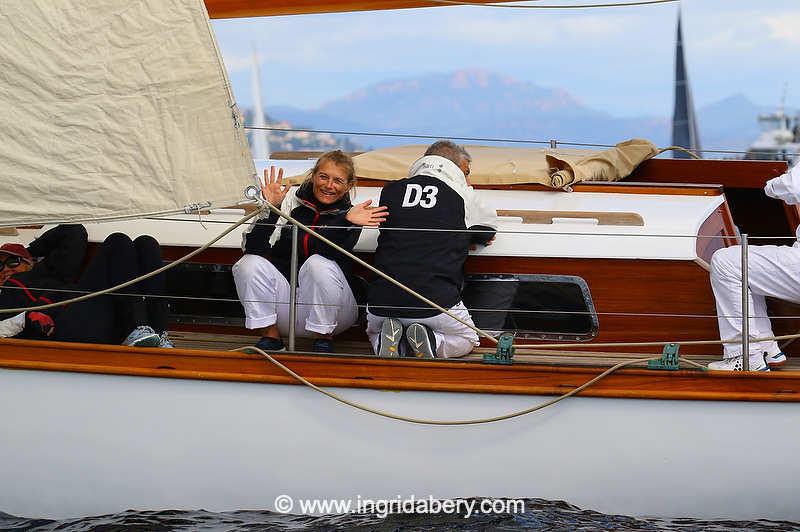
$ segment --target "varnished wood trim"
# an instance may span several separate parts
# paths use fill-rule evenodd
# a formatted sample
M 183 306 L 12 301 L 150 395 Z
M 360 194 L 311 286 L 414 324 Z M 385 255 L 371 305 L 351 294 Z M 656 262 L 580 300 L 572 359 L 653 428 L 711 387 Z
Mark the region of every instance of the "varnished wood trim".
M 323 13 L 346 12 L 431 7 L 440 7 L 444 4 L 421 0 L 375 0 L 368 2 L 348 0 L 204 0 L 210 18 L 232 18 Z M 515 0 L 475 0 L 476 3 L 507 2 Z
M 508 366 L 483 365 L 479 362 L 447 360 L 383 359 L 367 357 L 319 356 L 280 354 L 274 357 L 316 385 L 357 388 L 530 395 L 560 395 L 586 382 L 600 373 L 603 368 L 524 364 Z M 0 341 L 0 368 L 69 372 L 275 384 L 298 384 L 296 380 L 260 356 L 218 351 L 143 349 L 7 339 Z M 734 400 L 800 402 L 800 372 L 753 373 L 682 371 L 668 372 L 639 369 L 625 369 L 614 373 L 580 394 L 584 396 L 648 399 Z
M 523 224 L 553 224 L 553 218 L 567 218 L 594 219 L 598 220 L 598 225 L 623 226 L 644 226 L 644 220 L 640 214 L 632 212 L 613 212 L 591 211 L 556 211 L 534 210 L 497 210 L 497 215 L 522 218 Z
M 736 239 L 733 229 L 733 224 L 730 211 L 726 201 L 710 214 L 700 227 L 696 244 L 696 250 L 697 256 L 705 262 L 710 264 L 711 258 L 715 251 L 733 244 Z
M 749 188 L 763 188 L 767 180 L 785 173 L 788 168 L 788 163 L 781 161 L 721 160 L 651 159 L 642 163 L 626 180 L 653 183 L 679 183 L 694 184 L 715 183 L 722 184 L 728 187 Z

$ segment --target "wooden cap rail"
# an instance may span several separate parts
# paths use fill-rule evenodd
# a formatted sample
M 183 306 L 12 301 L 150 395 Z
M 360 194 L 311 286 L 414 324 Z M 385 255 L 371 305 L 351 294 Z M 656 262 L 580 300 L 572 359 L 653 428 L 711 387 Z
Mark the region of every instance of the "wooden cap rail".
M 449 360 L 383 359 L 375 357 L 331 356 L 280 353 L 274 357 L 316 385 L 385 390 L 410 390 L 452 392 L 535 395 L 560 395 L 590 380 L 607 368 L 518 363 L 511 366 L 492 366 L 473 361 Z M 120 346 L 3 339 L 0 343 L 0 368 L 171 378 L 276 384 L 300 384 L 263 357 L 235 352 L 180 349 L 135 348 Z M 624 369 L 610 375 L 579 395 L 583 396 L 652 399 L 731 400 L 800 402 L 800 371 L 784 371 L 763 373 L 680 371 L 672 372 L 637 369 Z

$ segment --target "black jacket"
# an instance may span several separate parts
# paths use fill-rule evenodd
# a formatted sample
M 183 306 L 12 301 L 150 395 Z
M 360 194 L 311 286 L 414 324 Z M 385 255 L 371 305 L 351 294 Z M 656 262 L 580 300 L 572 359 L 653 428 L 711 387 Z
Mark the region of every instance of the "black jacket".
M 361 227 L 348 221 L 345 217 L 352 206 L 348 193 L 333 205 L 320 205 L 314 197 L 311 182 L 301 184 L 295 195 L 288 195 L 280 208 L 286 212 L 289 208 L 291 216 L 348 251 L 352 251 L 361 233 Z M 288 280 L 290 275 L 292 240 L 292 229 L 290 224 L 277 224 L 279 216 L 271 211 L 267 218 L 258 220 L 252 224 L 244 236 L 243 249 L 246 254 L 260 255 L 271 261 Z M 298 235 L 298 268 L 310 255 L 317 254 L 335 261 L 349 280 L 353 262 L 340 252 L 300 229 Z M 274 232 L 278 233 L 276 243 L 269 245 Z
M 80 224 L 62 224 L 48 230 L 30 244 L 28 249 L 32 256 L 39 260 L 30 271 L 17 273 L 7 281 L 0 291 L 0 308 L 28 307 L 66 300 L 79 295 L 62 291 L 76 288 L 86 255 L 88 239 L 86 229 Z M 55 308 L 45 312 L 55 314 L 59 309 Z
M 468 229 L 485 231 L 480 233 L 458 232 L 467 229 L 465 198 L 444 181 L 428 175 L 419 175 L 384 185 L 379 203 L 388 207 L 389 217 L 381 226 L 374 264 L 382 271 L 445 308 L 449 308 L 459 302 L 464 279 L 463 268 L 471 243 L 485 244 L 493 238 L 495 231 L 491 226 L 473 225 Z M 369 311 L 374 315 L 413 318 L 429 317 L 438 314 L 438 310 L 426 306 L 422 301 L 380 277 L 369 286 Z M 457 230 L 450 232 L 391 230 L 393 228 Z

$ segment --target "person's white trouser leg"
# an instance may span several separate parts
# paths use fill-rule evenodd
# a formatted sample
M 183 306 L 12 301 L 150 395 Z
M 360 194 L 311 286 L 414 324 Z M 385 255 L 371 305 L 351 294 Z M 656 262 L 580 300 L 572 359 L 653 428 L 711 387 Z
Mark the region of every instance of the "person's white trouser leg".
M 301 267 L 298 274 L 298 330 L 302 329 L 306 331 L 325 335 L 332 334 L 336 335 L 348 329 L 357 321 L 358 315 L 357 303 L 345 276 L 338 264 L 334 261 L 315 254 L 308 258 Z M 301 306 L 303 317 L 300 321 Z
M 245 326 L 249 329 L 255 329 L 269 327 L 279 321 L 279 305 L 288 317 L 287 303 L 289 299 L 289 284 L 277 268 L 268 260 L 260 256 L 248 254 L 244 256 L 232 266 L 232 272 L 238 296 L 244 308 L 245 314 Z
M 338 334 L 352 326 L 356 322 L 358 315 L 357 304 L 341 268 L 335 262 L 318 255 L 313 255 L 299 268 L 296 313 L 296 335 L 305 338 L 309 333 Z M 264 328 L 277 323 L 280 335 L 287 336 L 289 328 L 289 311 L 290 289 L 288 281 L 270 261 L 258 255 L 245 255 L 233 266 L 232 271 L 238 296 L 245 310 L 245 326 L 250 329 Z
M 748 246 L 749 280 L 749 325 L 750 337 L 755 338 L 771 337 L 773 333 L 767 311 L 765 296 L 774 297 L 800 303 L 800 248 L 784 246 Z M 733 246 L 721 249 L 714 253 L 711 263 L 711 283 L 716 302 L 720 335 L 722 340 L 741 340 L 742 311 L 741 298 L 741 246 Z M 765 353 L 777 353 L 780 349 L 775 341 L 750 342 L 750 355 Z M 724 344 L 724 357 L 729 358 L 741 355 L 741 342 Z

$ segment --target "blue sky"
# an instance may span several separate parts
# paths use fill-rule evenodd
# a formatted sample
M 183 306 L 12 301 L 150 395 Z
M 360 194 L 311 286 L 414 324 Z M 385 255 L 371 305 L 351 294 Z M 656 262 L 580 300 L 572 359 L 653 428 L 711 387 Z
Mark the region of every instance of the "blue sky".
M 374 82 L 466 68 L 484 69 L 547 87 L 563 87 L 587 105 L 618 116 L 671 115 L 675 31 L 678 3 L 649 6 L 574 10 L 527 10 L 464 6 L 354 13 L 219 20 L 212 22 L 239 102 L 244 107 L 251 105 L 250 70 L 253 45 L 259 49 L 265 109 L 278 104 L 312 108 Z M 680 3 L 690 80 L 697 107 L 740 92 L 758 104 L 777 105 L 787 82 L 787 106 L 800 108 L 800 0 L 684 0 Z M 584 3 L 573 0 L 542 0 L 548 4 Z

